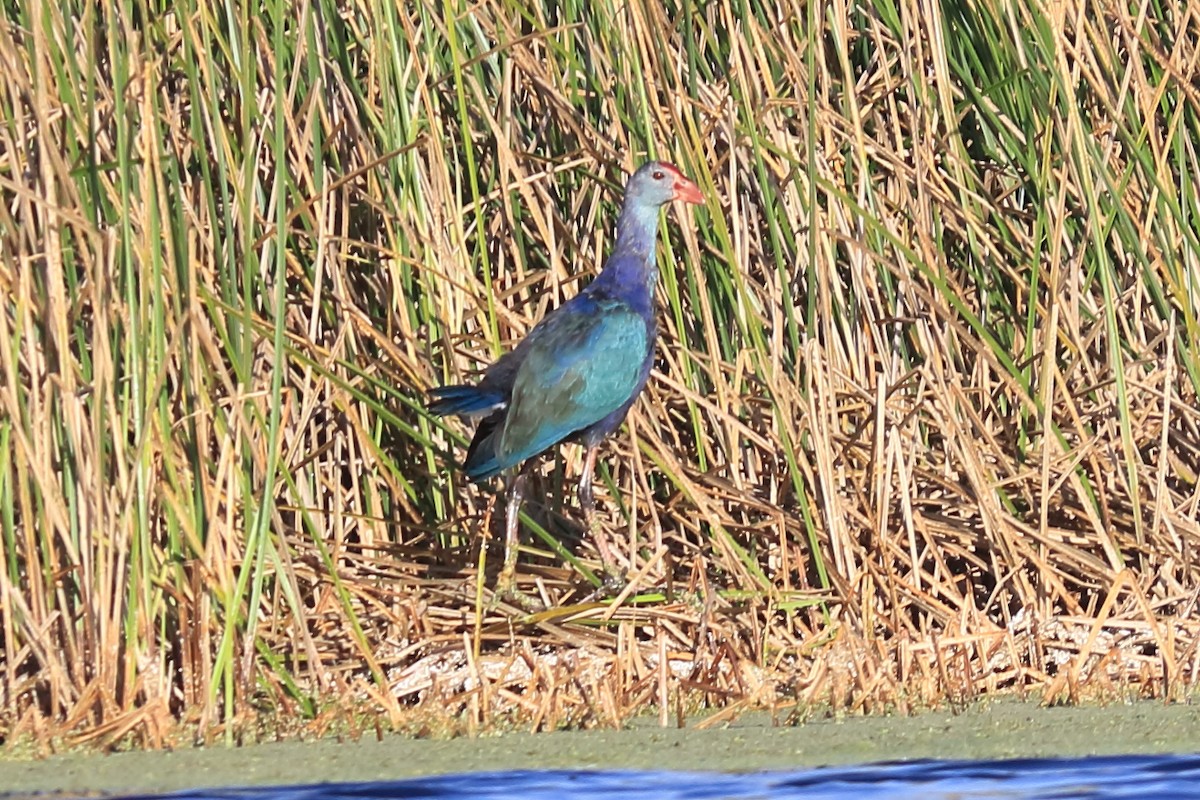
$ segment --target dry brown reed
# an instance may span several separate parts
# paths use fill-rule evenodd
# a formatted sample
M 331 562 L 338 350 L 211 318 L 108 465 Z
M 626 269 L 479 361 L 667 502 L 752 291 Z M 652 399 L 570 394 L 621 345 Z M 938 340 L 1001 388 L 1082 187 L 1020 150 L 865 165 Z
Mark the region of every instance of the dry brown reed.
M 1197 66 L 1200 5 L 1130 6 L 1099 0 L 1034 3 L 773 4 L 567 3 L 556 10 L 507 2 L 377 5 L 357 0 L 261 5 L 31 3 L 0 2 L 0 288 L 0 738 L 116 746 L 376 729 L 376 723 L 418 733 L 611 725 L 654 708 L 665 725 L 721 708 L 711 725 L 754 707 L 794 721 L 813 713 L 903 712 L 1015 690 L 1056 702 L 1095 697 L 1185 697 L 1198 677 L 1198 421 Z M 596 272 L 608 247 L 622 173 L 650 153 L 674 160 L 707 191 L 707 207 L 670 214 L 664 236 L 661 358 L 649 390 L 607 452 L 598 494 L 608 530 L 621 538 L 636 582 L 612 602 L 586 602 L 593 557 L 570 492 L 580 459 L 571 447 L 544 464 L 530 502 L 520 580 L 549 610 L 531 615 L 491 600 L 491 489 L 474 490 L 454 470 L 463 428 L 422 413 L 425 388 L 472 375 Z

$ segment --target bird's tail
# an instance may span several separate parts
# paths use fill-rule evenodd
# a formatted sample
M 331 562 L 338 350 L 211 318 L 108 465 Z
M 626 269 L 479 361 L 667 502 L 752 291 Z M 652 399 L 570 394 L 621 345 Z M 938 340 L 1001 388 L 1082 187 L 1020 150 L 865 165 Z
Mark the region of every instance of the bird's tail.
M 477 482 L 493 476 L 509 466 L 498 458 L 496 451 L 497 428 L 503 416 L 502 411 L 507 405 L 507 400 L 501 393 L 468 385 L 452 385 L 432 389 L 429 393 L 433 399 L 426 405 L 429 412 L 436 415 L 456 414 L 466 416 L 488 415 L 480 421 L 467 453 L 463 468 L 468 478 Z
M 474 416 L 502 409 L 507 405 L 507 400 L 501 393 L 469 385 L 452 385 L 434 388 L 429 393 L 433 399 L 427 405 L 428 412 L 438 415 L 456 414 L 466 416 Z
M 484 419 L 479 423 L 463 464 L 463 469 L 468 478 L 475 482 L 480 482 L 497 474 L 512 464 L 500 461 L 496 451 L 498 428 L 501 421 L 498 414 Z

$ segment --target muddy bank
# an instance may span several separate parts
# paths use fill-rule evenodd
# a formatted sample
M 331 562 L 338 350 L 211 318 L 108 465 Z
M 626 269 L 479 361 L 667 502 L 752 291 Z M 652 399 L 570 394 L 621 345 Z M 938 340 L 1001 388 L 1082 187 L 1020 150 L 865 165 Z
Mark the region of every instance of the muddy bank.
M 982 759 L 1200 751 L 1200 706 L 1147 703 L 1080 708 L 1042 708 L 1033 703 L 1011 700 L 985 703 L 959 713 L 931 712 L 912 717 L 881 717 L 814 720 L 795 727 L 773 727 L 766 715 L 750 715 L 722 728 L 710 730 L 661 729 L 652 721 L 635 722 L 628 730 L 499 735 L 474 739 L 418 740 L 393 736 L 356 742 L 276 743 L 233 749 L 217 748 L 103 755 L 67 755 L 36 761 L 0 760 L 0 793 L 171 790 L 204 787 L 346 781 L 374 781 L 453 772 L 541 768 L 614 768 L 749 771 L 919 758 Z

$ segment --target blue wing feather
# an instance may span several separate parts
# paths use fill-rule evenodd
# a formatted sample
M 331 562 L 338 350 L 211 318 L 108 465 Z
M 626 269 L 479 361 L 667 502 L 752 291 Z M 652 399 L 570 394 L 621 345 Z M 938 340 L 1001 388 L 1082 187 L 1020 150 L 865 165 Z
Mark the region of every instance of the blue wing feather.
M 548 316 L 517 347 L 494 364 L 477 386 L 450 386 L 433 389 L 429 411 L 439 414 L 488 415 L 480 421 L 463 466 L 471 480 L 480 481 L 538 454 L 560 442 L 612 419 L 616 426 L 644 384 L 653 343 L 653 322 L 626 303 L 609 297 L 596 297 L 585 291 Z
M 627 403 L 640 386 L 642 366 L 651 345 L 650 331 L 643 317 L 621 303 L 604 303 L 594 314 L 559 317 L 559 323 L 545 333 L 526 354 L 515 376 L 512 394 L 502 430 L 495 447 L 497 460 L 512 465 L 535 455 L 603 419 Z

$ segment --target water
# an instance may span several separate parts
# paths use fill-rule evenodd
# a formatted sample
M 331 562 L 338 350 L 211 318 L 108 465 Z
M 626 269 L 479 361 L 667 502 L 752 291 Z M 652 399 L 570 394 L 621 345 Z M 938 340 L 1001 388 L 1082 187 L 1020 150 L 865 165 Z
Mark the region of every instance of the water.
M 713 800 L 880 800 L 1000 800 L 1004 798 L 1091 798 L 1114 799 L 1200 798 L 1200 755 L 1162 755 L 1051 759 L 1022 759 L 1002 761 L 946 761 L 930 760 L 745 774 L 678 772 L 534 770 L 464 774 L 385 782 L 301 785 L 285 787 L 197 790 L 161 795 L 143 795 L 126 800 L 428 800 L 494 800 L 516 798 L 523 800 Z

